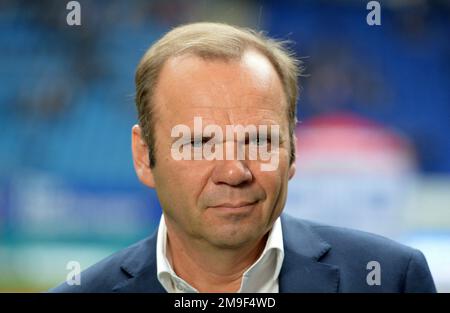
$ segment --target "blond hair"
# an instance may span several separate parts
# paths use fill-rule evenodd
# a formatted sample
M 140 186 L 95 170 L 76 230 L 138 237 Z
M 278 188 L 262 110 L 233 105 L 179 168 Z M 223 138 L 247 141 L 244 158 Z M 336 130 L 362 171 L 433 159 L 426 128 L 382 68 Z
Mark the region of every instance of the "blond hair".
M 286 47 L 286 42 L 278 41 L 267 37 L 260 32 L 220 23 L 194 23 L 177 27 L 166 34 L 149 48 L 142 58 L 137 68 L 135 76 L 136 94 L 135 100 L 138 114 L 139 124 L 142 130 L 142 136 L 149 149 L 150 168 L 155 165 L 155 147 L 153 110 L 154 106 L 152 98 L 158 81 L 159 74 L 164 64 L 169 58 L 185 54 L 192 54 L 207 59 L 238 60 L 247 49 L 254 49 L 263 54 L 273 65 L 282 83 L 288 106 L 288 114 L 290 137 L 290 162 L 295 161 L 295 144 L 296 106 L 298 95 L 298 77 L 301 73 L 300 63 Z

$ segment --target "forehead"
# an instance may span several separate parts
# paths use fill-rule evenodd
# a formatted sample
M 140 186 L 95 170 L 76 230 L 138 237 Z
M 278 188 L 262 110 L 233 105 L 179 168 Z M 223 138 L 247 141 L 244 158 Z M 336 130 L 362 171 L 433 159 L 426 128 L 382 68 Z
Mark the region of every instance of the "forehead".
M 157 120 L 179 121 L 180 119 L 201 116 L 214 119 L 224 116 L 233 119 L 257 117 L 274 119 L 286 117 L 286 102 L 281 82 L 277 73 L 270 61 L 262 54 L 256 51 L 249 50 L 244 53 L 240 59 L 206 59 L 190 54 L 170 58 L 164 65 L 160 73 L 158 82 L 154 94 L 154 108 L 158 114 Z

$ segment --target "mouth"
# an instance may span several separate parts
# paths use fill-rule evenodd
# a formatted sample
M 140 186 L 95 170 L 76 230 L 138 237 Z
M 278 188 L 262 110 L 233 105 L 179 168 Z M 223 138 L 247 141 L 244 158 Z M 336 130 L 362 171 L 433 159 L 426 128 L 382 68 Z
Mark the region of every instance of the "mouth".
M 242 213 L 246 212 L 251 211 L 258 202 L 259 201 L 256 201 L 252 202 L 229 202 L 218 204 L 220 205 L 211 206 L 210 209 L 219 210 L 223 212 L 238 213 Z

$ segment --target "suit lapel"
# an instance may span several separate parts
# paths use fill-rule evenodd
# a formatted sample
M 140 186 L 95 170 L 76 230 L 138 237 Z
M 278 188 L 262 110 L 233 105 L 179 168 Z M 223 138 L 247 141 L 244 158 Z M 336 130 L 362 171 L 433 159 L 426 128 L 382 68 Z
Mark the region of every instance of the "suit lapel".
M 315 292 L 322 293 L 337 292 L 339 283 L 339 268 L 335 266 L 319 262 L 322 257 L 331 249 L 331 246 L 316 234 L 310 226 L 300 220 L 296 220 L 286 215 L 282 215 L 283 238 L 285 254 L 282 268 L 279 277 L 280 292 Z
M 119 283 L 113 288 L 113 292 L 120 292 L 125 293 L 125 292 L 160 293 L 164 293 L 166 292 L 160 283 L 157 277 L 156 258 L 156 252 L 157 230 L 152 236 L 137 246 L 135 250 L 131 251 L 123 261 L 120 267 L 122 271 L 126 273 L 129 278 Z

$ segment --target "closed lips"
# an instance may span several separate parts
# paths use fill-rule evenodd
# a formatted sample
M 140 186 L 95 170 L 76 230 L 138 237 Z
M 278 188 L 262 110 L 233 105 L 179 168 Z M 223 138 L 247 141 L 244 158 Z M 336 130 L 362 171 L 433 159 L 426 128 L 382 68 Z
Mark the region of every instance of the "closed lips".
M 237 208 L 238 208 L 255 204 L 256 202 L 256 201 L 254 202 L 247 202 L 229 203 L 223 203 L 218 205 L 212 206 L 210 206 L 214 208 L 219 207 Z

